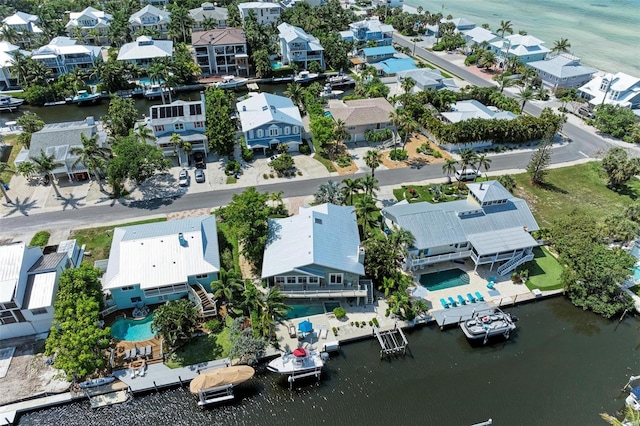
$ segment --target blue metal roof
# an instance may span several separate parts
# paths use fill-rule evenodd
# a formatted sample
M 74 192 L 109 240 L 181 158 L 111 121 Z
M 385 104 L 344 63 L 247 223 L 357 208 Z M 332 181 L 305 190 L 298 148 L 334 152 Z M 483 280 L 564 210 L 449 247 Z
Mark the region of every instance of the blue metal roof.
M 397 74 L 399 72 L 408 70 L 417 69 L 414 61 L 410 58 L 390 58 L 380 62 L 380 64 L 385 74 L 389 75 L 393 74 Z
M 377 46 L 379 47 L 363 48 L 362 50 L 365 56 L 367 56 L 393 54 L 396 52 L 395 48 L 392 46 Z

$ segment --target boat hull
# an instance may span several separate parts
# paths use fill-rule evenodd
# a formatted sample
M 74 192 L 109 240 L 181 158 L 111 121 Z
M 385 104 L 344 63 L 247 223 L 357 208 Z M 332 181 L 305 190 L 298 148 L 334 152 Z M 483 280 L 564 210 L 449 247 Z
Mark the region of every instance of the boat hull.
M 490 311 L 477 313 L 471 318 L 460 323 L 460 327 L 467 338 L 471 340 L 482 340 L 486 343 L 487 340 L 495 336 L 503 336 L 508 339 L 510 334 L 516 327 L 514 321 L 510 315 L 501 311 L 497 308 Z
M 80 388 L 85 389 L 100 386 L 111 383 L 111 382 L 115 381 L 115 377 L 104 377 L 106 378 L 101 378 L 88 380 L 80 383 L 78 385 Z
M 7 96 L 3 96 L 1 97 L 0 98 L 0 111 L 13 111 L 17 109 L 24 103 L 24 99 L 15 98 Z
M 283 375 L 299 375 L 309 373 L 319 372 L 324 367 L 324 362 L 320 354 L 316 352 L 310 352 L 307 356 L 301 357 L 297 357 L 291 354 L 285 354 L 273 360 L 267 365 L 267 369 L 272 372 Z

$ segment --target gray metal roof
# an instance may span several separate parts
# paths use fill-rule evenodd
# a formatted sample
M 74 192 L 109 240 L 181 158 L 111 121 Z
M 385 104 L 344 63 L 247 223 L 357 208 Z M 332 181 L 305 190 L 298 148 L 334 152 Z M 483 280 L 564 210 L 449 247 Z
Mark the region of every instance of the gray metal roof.
M 487 181 L 489 182 L 471 183 L 467 184 L 469 191 L 473 193 L 478 200 L 483 203 L 494 201 L 506 200 L 512 198 L 511 193 L 504 188 L 498 181 Z
M 84 134 L 86 138 L 90 138 L 97 132 L 97 126 L 94 124 L 90 125 L 83 121 L 77 121 L 64 123 L 48 124 L 41 130 L 32 134 L 29 155 L 32 158 L 38 158 L 42 149 L 47 153 L 56 153 L 56 161 L 64 161 L 67 154 L 60 151 L 67 149 L 71 146 L 82 146 L 82 139 L 81 135 Z
M 35 273 L 49 271 L 56 269 L 60 263 L 64 260 L 67 255 L 66 253 L 49 253 L 39 258 L 33 266 L 29 269 L 29 273 Z
M 532 247 L 538 245 L 531 235 L 521 227 L 516 227 L 468 235 L 468 240 L 473 246 L 477 253 L 481 255 L 512 251 Z
M 419 248 L 433 247 L 465 242 L 467 241 L 465 233 L 456 216 L 440 209 L 435 205 L 424 202 L 418 203 L 392 206 L 385 209 L 386 215 L 393 216 L 394 220 L 399 226 L 410 231 L 413 235 L 415 239 L 414 245 Z
M 23 306 L 24 306 L 28 309 L 46 308 L 52 305 L 56 288 L 57 272 L 54 271 L 50 272 L 42 273 L 31 275 L 29 276 L 25 293 Z
M 352 273 L 364 276 L 364 265 L 358 262 L 358 253 L 360 242 L 355 212 L 352 206 L 337 206 L 329 203 L 318 206 L 300 208 L 300 214 L 286 218 L 270 220 L 269 225 L 270 236 L 264 254 L 262 278 L 266 278 L 296 271 L 313 275 L 319 275 L 324 268 Z
M 526 65 L 541 72 L 545 72 L 557 78 L 569 78 L 579 76 L 594 75 L 598 70 L 580 64 L 579 58 L 572 58 L 564 56 L 561 54 L 553 58 L 539 61 L 530 62 Z

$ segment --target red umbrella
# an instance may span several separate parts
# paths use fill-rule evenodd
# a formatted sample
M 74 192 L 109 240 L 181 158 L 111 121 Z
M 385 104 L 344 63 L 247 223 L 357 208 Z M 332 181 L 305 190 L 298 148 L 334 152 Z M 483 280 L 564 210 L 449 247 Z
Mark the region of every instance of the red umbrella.
M 303 348 L 298 348 L 293 351 L 293 355 L 297 357 L 303 357 L 307 355 L 307 351 Z

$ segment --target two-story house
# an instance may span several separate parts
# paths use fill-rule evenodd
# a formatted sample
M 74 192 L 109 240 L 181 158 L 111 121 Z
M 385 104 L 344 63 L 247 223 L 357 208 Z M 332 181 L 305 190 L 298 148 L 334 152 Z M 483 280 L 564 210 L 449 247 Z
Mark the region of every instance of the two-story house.
M 14 14 L 7 17 L 2 20 L 2 28 L 6 28 L 10 31 L 14 31 L 18 36 L 18 40 L 14 41 L 22 48 L 29 48 L 43 33 L 42 29 L 38 25 L 40 21 L 38 16 L 18 11 Z
M 377 47 L 363 48 L 358 51 L 358 56 L 367 64 L 372 64 L 376 63 L 392 58 L 396 55 L 396 51 L 394 47 L 390 45 L 386 46 L 381 46 Z
M 358 142 L 366 140 L 365 134 L 369 131 L 381 131 L 385 129 L 389 129 L 393 131 L 394 127 L 390 120 L 390 115 L 394 110 L 393 106 L 384 98 L 375 98 L 352 100 L 343 100 L 329 99 L 328 105 L 325 109 L 331 116 L 336 121 L 340 120 L 345 123 L 346 129 L 349 136 L 348 142 Z
M 269 232 L 263 260 L 262 277 L 269 287 L 277 287 L 288 299 L 317 300 L 332 298 L 355 298 L 358 304 L 365 302 L 372 291 L 370 280 L 366 283 L 360 281 L 364 274 L 364 249 L 361 245 L 355 211 L 352 206 L 339 206 L 327 203 L 322 205 L 300 208 L 299 214 L 286 218 L 269 220 Z
M 194 49 L 196 62 L 200 66 L 202 74 L 206 76 L 215 75 L 228 75 L 249 76 L 249 68 L 246 39 L 244 30 L 235 28 L 224 28 L 192 33 L 192 45 Z
M 301 134 L 303 130 L 303 125 L 298 107 L 289 98 L 267 93 L 251 93 L 249 98 L 236 104 L 242 131 L 248 148 L 254 150 L 261 149 L 264 153 L 268 149 L 274 149 L 281 144 L 287 145 L 290 151 L 298 151 L 302 141 Z
M 512 57 L 516 57 L 521 63 L 526 64 L 531 62 L 544 60 L 550 49 L 544 46 L 544 42 L 534 36 L 514 34 L 506 37 L 502 40 L 495 41 L 490 44 L 492 50 L 499 59 L 499 66 L 505 66 L 507 58 Z
M 10 88 L 18 86 L 17 76 L 12 73 L 11 68 L 14 63 L 14 56 L 17 51 L 19 51 L 19 47 L 6 41 L 0 41 L 0 90 L 4 90 Z
M 205 31 L 217 28 L 225 28 L 228 17 L 228 9 L 209 2 L 205 2 L 198 8 L 190 9 L 189 14 L 193 21 L 192 31 Z
M 214 215 L 114 228 L 113 239 L 105 273 L 102 278 L 103 290 L 107 294 L 106 303 L 109 308 L 114 306 L 120 309 L 131 308 L 141 303 L 149 305 L 182 298 L 188 296 L 196 305 L 204 317 L 216 315 L 216 305 L 211 292 L 211 283 L 219 278 L 220 264 L 216 219 Z
M 445 78 L 438 69 L 421 68 L 423 69 L 416 69 L 401 71 L 397 73 L 397 81 L 398 85 L 402 85 L 402 80 L 406 78 L 412 78 L 415 84 L 413 91 L 439 90 L 444 89 L 458 92 L 459 90 L 453 78 Z
M 603 104 L 608 104 L 633 109 L 640 109 L 640 78 L 634 77 L 624 73 L 620 72 L 615 75 L 600 73 L 587 83 L 579 88 L 580 95 L 587 100 L 591 106 L 597 106 Z
M 324 71 L 325 67 L 323 53 L 324 49 L 317 38 L 308 34 L 300 28 L 287 23 L 283 23 L 277 26 L 279 32 L 280 48 L 283 65 L 297 64 L 302 69 L 308 69 L 310 63 L 317 62 Z
M 173 53 L 173 41 L 169 40 L 154 40 L 148 36 L 138 36 L 136 41 L 123 45 L 118 52 L 117 60 L 125 61 L 146 69 L 154 58 L 171 57 Z
M 508 274 L 520 265 L 533 259 L 533 249 L 539 244 L 530 234 L 539 227 L 525 200 L 515 197 L 497 181 L 468 184 L 469 193 L 466 200 L 462 200 L 433 204 L 427 202 L 409 203 L 405 200 L 382 210 L 382 214 L 388 226 L 398 226 L 411 232 L 416 242 L 407 249 L 409 253 L 405 261 L 405 269 L 414 271 L 427 268 L 437 263 L 469 258 L 475 263 L 475 270 L 480 265 L 488 265 L 500 275 Z
M 240 16 L 243 21 L 252 14 L 256 17 L 257 22 L 262 25 L 272 24 L 278 22 L 282 11 L 282 7 L 279 3 L 265 2 L 246 2 L 237 4 L 240 14 Z
M 552 57 L 547 56 L 546 60 L 530 62 L 526 66 L 535 70 L 537 74 L 540 78 L 544 87 L 553 90 L 560 88 L 578 88 L 584 85 L 590 81 L 592 77 L 598 70 L 585 66 L 580 63 L 580 58 L 565 53 L 561 53 Z
M 77 246 L 74 240 L 62 242 L 57 253 L 43 254 L 41 247 L 30 247 L 23 242 L 0 245 L 0 340 L 48 332 L 52 324 L 54 311 L 53 306 L 57 294 L 59 277 L 63 270 L 72 267 L 76 267 L 79 263 Z M 70 251 L 66 250 L 71 246 L 75 249 Z
M 170 20 L 170 13 L 160 9 L 152 5 L 148 5 L 131 15 L 128 22 L 131 34 L 135 36 L 138 31 L 145 29 L 150 30 L 158 34 L 162 38 L 167 38 L 168 28 Z
M 70 37 L 74 37 L 79 32 L 88 43 L 99 44 L 103 44 L 108 42 L 108 31 L 110 24 L 114 17 L 109 14 L 91 7 L 88 7 L 80 12 L 71 12 L 69 15 L 69 21 L 65 26 L 67 33 Z
M 52 39 L 49 44 L 41 47 L 32 52 L 31 58 L 41 63 L 52 71 L 53 77 L 57 78 L 61 75 L 71 73 L 75 67 L 87 70 L 95 65 L 95 61 L 102 61 L 101 51 L 101 47 L 88 45 L 79 45 L 75 40 L 65 36 L 60 36 Z
M 204 94 L 201 92 L 201 99 L 197 101 L 189 101 L 177 100 L 169 104 L 155 105 L 150 108 L 147 124 L 151 129 L 155 138 L 154 142 L 163 152 L 166 157 L 177 156 L 180 164 L 188 164 L 187 152 L 203 152 L 206 156 L 209 150 L 208 145 L 208 140 L 205 134 L 205 107 Z M 191 150 L 184 150 L 183 147 L 176 146 L 172 140 L 173 134 L 177 134 L 182 142 L 189 142 Z
M 392 37 L 394 30 L 393 26 L 381 22 L 378 17 L 371 17 L 360 21 L 349 24 L 349 29 L 345 31 L 340 31 L 341 38 L 346 41 L 353 42 L 358 46 L 373 43 L 378 46 L 388 46 L 392 44 Z

